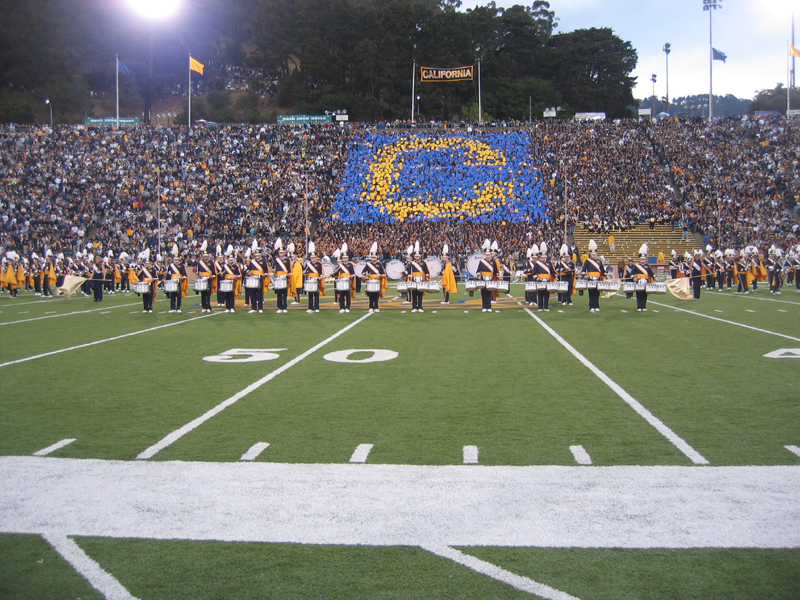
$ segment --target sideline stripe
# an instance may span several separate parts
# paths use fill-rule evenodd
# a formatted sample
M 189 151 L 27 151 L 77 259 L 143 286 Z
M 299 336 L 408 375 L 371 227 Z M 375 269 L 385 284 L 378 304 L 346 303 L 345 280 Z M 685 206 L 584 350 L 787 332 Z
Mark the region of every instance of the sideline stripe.
M 349 463 L 365 463 L 374 444 L 359 444 L 351 456 Z
M 57 450 L 77 440 L 73 438 L 71 439 L 65 439 L 58 442 L 52 445 L 40 450 L 33 453 L 33 456 L 44 456 L 48 455 Z
M 251 447 L 247 452 L 240 457 L 240 461 L 253 461 L 271 444 L 263 442 L 258 442 Z
M 303 353 L 209 410 L 204 414 L 171 433 L 155 444 L 140 453 L 136 458 L 140 460 L 145 460 L 150 458 L 202 424 L 271 380 L 359 324 L 374 313 L 368 313 L 363 316 Z
M 65 560 L 81 575 L 86 579 L 91 586 L 99 592 L 108 600 L 138 600 L 110 574 L 84 552 L 75 541 L 63 534 L 53 533 L 47 533 L 42 536 L 55 550 Z
M 126 334 L 71 347 L 53 351 L 33 356 L 4 363 L 0 363 L 0 368 L 62 353 L 92 346 L 133 336 L 189 322 L 222 313 L 211 313 L 203 316 L 187 319 Z
M 110 307 L 105 307 L 80 311 L 76 311 L 68 313 L 51 315 L 20 320 L 0 323 L 0 326 L 23 323 L 41 320 L 56 318 L 66 316 L 70 316 L 78 314 L 86 314 L 98 311 L 124 307 L 128 307 L 137 305 L 140 303 L 134 303 L 132 304 L 127 304 Z M 21 312 L 20 314 L 25 314 Z
M 702 465 L 708 465 L 710 461 L 707 460 L 647 409 L 573 347 L 535 314 L 527 308 L 523 309 L 534 319 L 563 346 L 610 388 L 632 408 L 683 453 L 695 464 Z
M 725 323 L 734 325 L 755 331 L 772 335 L 795 341 L 800 342 L 800 338 L 798 338 L 775 332 L 724 319 L 672 306 L 651 301 L 652 304 L 675 310 Z
M 800 457 L 800 447 L 793 445 L 786 445 L 785 448 L 791 452 L 799 457 Z
M 524 577 L 505 570 L 497 566 L 472 556 L 463 553 L 449 546 L 431 545 L 424 545 L 420 547 L 433 554 L 453 561 L 472 570 L 504 583 L 518 590 L 549 600 L 578 600 L 577 598 L 566 593 Z
M 570 446 L 570 450 L 572 453 L 576 462 L 581 465 L 592 465 L 592 461 L 589 455 L 584 448 L 580 445 L 576 445 L 574 446 Z

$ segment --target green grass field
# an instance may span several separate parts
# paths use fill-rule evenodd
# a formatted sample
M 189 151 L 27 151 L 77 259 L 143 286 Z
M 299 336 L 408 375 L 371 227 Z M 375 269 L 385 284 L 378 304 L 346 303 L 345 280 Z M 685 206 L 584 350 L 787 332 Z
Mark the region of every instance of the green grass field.
M 515 285 L 490 314 L 480 313 L 480 299 L 460 292 L 444 307 L 439 294 L 428 295 L 422 315 L 391 295 L 382 300 L 382 312 L 366 315 L 366 298 L 358 297 L 350 314 L 338 314 L 329 292 L 319 314 L 306 314 L 304 304 L 277 316 L 272 293 L 265 314 L 200 313 L 197 295 L 184 299 L 184 314 L 170 314 L 162 295 L 149 315 L 134 294 L 107 295 L 101 305 L 79 296 L 69 300 L 0 295 L 0 504 L 0 598 L 390 598 L 797 599 L 800 595 L 800 295 L 785 287 L 783 295 L 705 292 L 698 303 L 651 295 L 647 314 L 623 295 L 601 300 L 601 313 L 588 313 L 588 296 L 574 296 L 574 306 L 562 307 L 552 299 L 549 314 L 521 305 L 522 286 Z M 47 453 L 41 451 L 63 440 L 75 440 Z M 785 358 L 765 357 L 783 349 Z

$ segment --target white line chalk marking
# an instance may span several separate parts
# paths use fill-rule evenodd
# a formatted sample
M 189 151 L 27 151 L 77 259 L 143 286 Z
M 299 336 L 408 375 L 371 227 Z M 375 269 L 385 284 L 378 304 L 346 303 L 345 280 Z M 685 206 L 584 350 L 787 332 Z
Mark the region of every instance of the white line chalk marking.
M 766 330 L 724 319 L 676 307 L 651 301 L 651 303 L 678 311 L 726 323 L 752 330 L 800 342 L 800 338 L 796 338 L 791 336 Z
M 761 467 L 683 467 L 489 466 L 453 465 L 429 466 L 366 464 L 282 464 L 263 461 L 215 463 L 175 461 L 119 461 L 0 455 L 0 533 L 38 534 L 56 531 L 75 536 L 388 546 L 409 545 L 618 548 L 800 548 L 800 465 Z
M 709 462 L 686 442 L 609 377 L 592 363 L 531 311 L 525 307 L 526 312 L 534 319 L 578 360 L 591 371 L 652 426 L 691 460 L 695 464 L 708 466 Z
M 355 450 L 351 456 L 349 462 L 352 463 L 365 463 L 373 446 L 372 444 L 360 444 Z
M 746 312 L 753 313 L 757 312 L 756 311 L 748 309 L 746 309 Z
M 55 550 L 63 558 L 81 575 L 86 579 L 91 586 L 102 594 L 108 600 L 137 600 L 112 575 L 107 572 L 96 562 L 87 555 L 74 541 L 63 534 L 57 533 L 46 533 L 42 536 Z
M 463 455 L 463 464 L 478 464 L 479 460 L 479 450 L 477 446 L 469 445 L 463 447 L 462 451 Z
M 4 363 L 0 363 L 0 368 L 58 354 L 74 350 L 80 349 L 137 335 L 193 321 L 215 315 L 214 313 L 205 315 L 150 328 L 92 342 L 28 357 Z M 219 315 L 224 313 L 215 313 Z
M 799 457 L 800 457 L 800 447 L 793 445 L 788 445 L 784 447 L 791 452 Z
M 45 448 L 33 453 L 33 456 L 46 456 L 67 445 L 77 440 L 73 438 L 71 439 L 65 439 Z
M 514 588 L 547 600 L 579 600 L 573 596 L 527 578 L 510 572 L 490 563 L 466 554 L 448 546 L 430 545 L 423 545 L 423 549 L 433 554 L 453 561 L 472 570 L 504 583 Z
M 269 447 L 269 443 L 262 442 L 258 442 L 252 446 L 249 450 L 240 457 L 240 461 L 252 461 L 256 459 L 265 449 Z
M 140 453 L 136 458 L 140 460 L 147 460 L 182 437 L 252 392 L 256 390 L 296 364 L 359 324 L 374 313 L 367 313 L 334 334 L 293 359 L 214 407 L 185 425 L 169 434 L 161 440 Z
M 570 450 L 572 453 L 576 462 L 581 465 L 591 465 L 592 463 L 591 458 L 584 448 L 580 445 L 576 445 L 574 446 L 570 446 Z
M 779 309 L 778 308 L 778 312 L 785 313 L 789 312 L 787 310 Z
M 74 311 L 69 313 L 57 314 L 53 314 L 46 316 L 32 318 L 0 323 L 0 326 L 31 322 L 35 321 L 82 314 L 87 314 L 103 310 L 102 308 L 97 308 L 81 311 Z M 119 308 L 133 306 L 137 305 L 138 303 L 133 304 L 128 304 L 111 307 L 109 308 Z M 28 311 L 18 313 L 21 314 L 26 314 Z

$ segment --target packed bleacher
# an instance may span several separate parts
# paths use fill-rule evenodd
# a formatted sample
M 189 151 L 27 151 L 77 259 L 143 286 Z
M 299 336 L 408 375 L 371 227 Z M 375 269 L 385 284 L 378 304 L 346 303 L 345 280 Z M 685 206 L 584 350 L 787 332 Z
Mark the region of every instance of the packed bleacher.
M 319 250 L 329 253 L 346 241 L 356 254 L 364 254 L 375 240 L 385 255 L 395 255 L 418 239 L 426 252 L 437 253 L 445 242 L 461 257 L 478 249 L 485 238 L 496 239 L 506 253 L 523 252 L 528 245 L 545 241 L 554 249 L 563 242 L 564 230 L 580 226 L 598 234 L 630 228 L 641 222 L 669 223 L 708 236 L 717 248 L 776 245 L 785 248 L 796 242 L 800 167 L 798 163 L 798 132 L 782 118 L 733 118 L 715 122 L 689 121 L 581 123 L 565 120 L 507 129 L 453 129 L 419 132 L 350 125 L 278 126 L 242 126 L 105 130 L 76 127 L 14 129 L 0 135 L 0 249 L 42 254 L 49 247 L 71 252 L 91 246 L 94 252 L 136 253 L 146 247 L 157 250 L 159 213 L 162 240 L 190 253 L 203 242 L 247 248 L 254 238 L 266 245 L 279 236 L 303 247 L 306 225 Z

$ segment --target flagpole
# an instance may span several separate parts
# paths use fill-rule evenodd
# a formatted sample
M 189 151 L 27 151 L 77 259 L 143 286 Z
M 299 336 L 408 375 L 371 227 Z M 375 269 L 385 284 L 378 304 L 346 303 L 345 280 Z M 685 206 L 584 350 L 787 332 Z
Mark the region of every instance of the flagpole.
M 119 59 L 117 53 L 116 58 L 116 129 L 119 130 Z
M 478 97 L 479 121 L 479 125 L 482 124 L 482 112 L 481 89 L 481 61 L 482 60 L 478 59 Z
M 416 63 L 417 62 L 413 61 L 412 72 L 412 83 L 411 106 L 411 120 L 412 126 L 415 122 L 414 116 L 415 102 L 415 89 L 416 67 Z
M 786 109 L 786 115 L 788 120 L 790 108 L 790 100 L 791 82 L 790 67 L 789 54 L 790 56 L 789 48 L 789 44 L 787 40 L 787 95 L 786 102 L 787 100 Z
M 188 123 L 189 131 L 191 128 L 191 70 L 192 72 L 191 65 L 191 56 L 190 54 L 189 71 L 189 79 L 188 102 Z
M 709 10 L 709 46 L 710 60 L 709 59 L 710 68 L 709 101 L 709 122 L 711 122 L 713 117 L 713 53 L 712 30 L 712 15 L 713 11 Z

